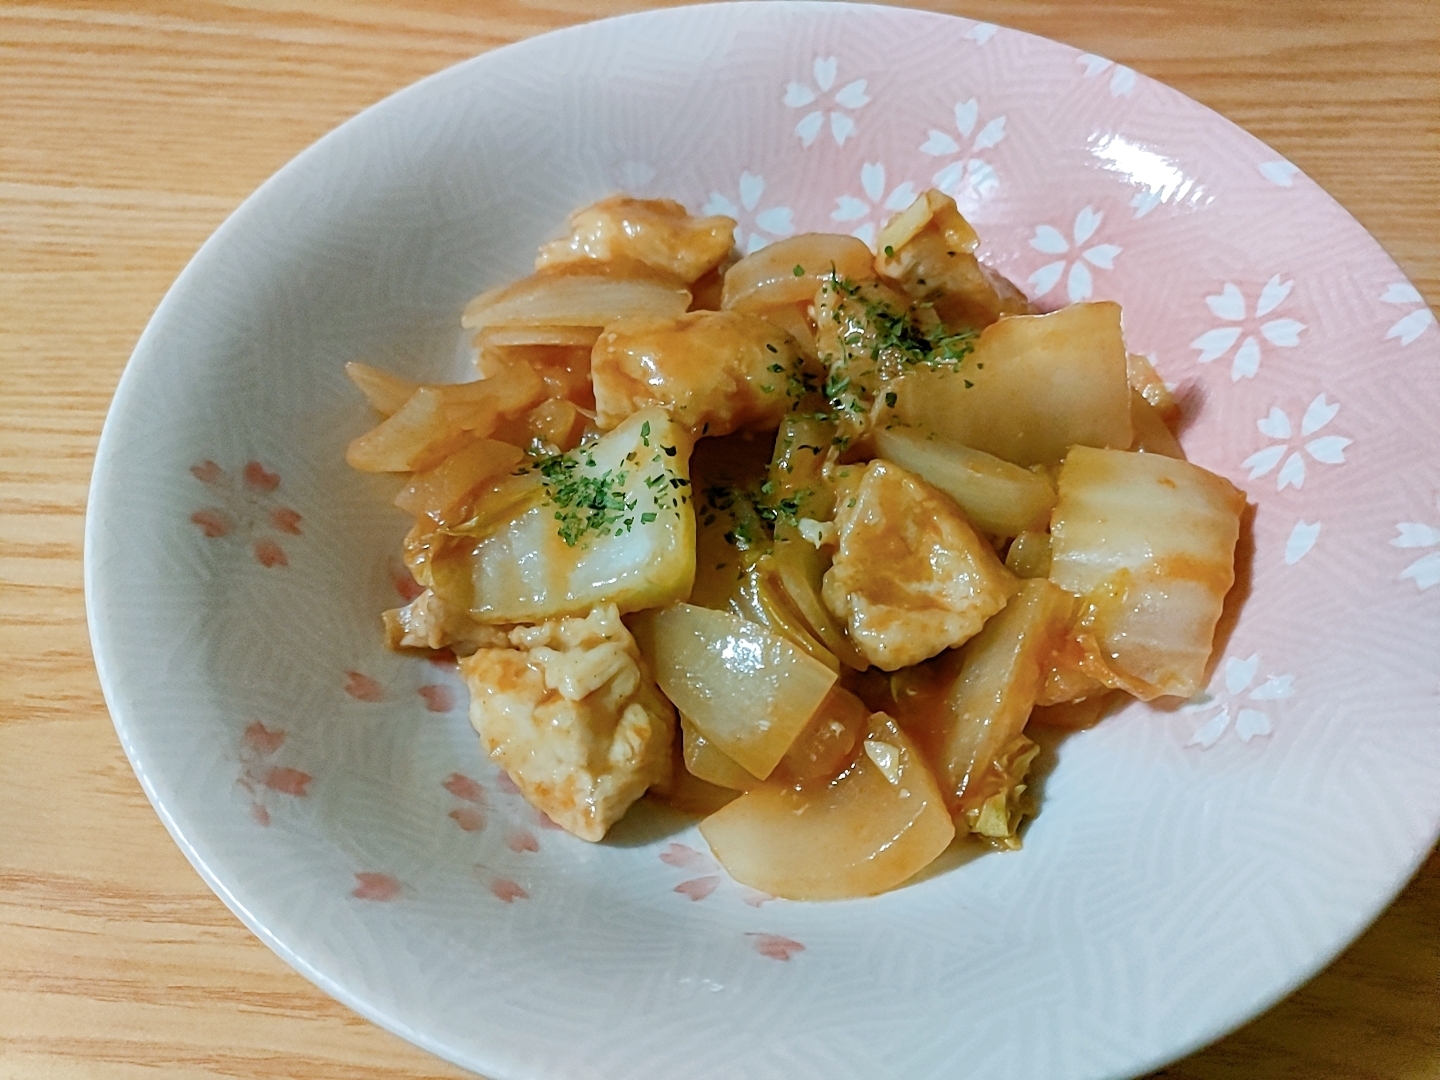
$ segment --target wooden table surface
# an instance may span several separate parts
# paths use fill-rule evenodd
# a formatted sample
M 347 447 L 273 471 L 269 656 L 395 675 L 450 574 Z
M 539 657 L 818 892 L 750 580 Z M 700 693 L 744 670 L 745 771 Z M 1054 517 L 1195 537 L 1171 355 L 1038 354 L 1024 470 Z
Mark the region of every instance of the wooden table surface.
M 195 249 L 242 199 L 304 146 L 382 96 L 470 55 L 556 27 L 652 4 L 639 0 L 84 0 L 26 3 L 0 0 L 0 1078 L 413 1078 L 469 1075 L 374 1027 L 323 995 L 255 940 L 190 869 L 142 795 L 112 729 L 88 648 L 81 582 L 81 532 L 93 452 L 117 378 L 152 310 Z M 1422 0 L 934 0 L 924 5 L 1030 30 L 1118 60 L 1180 89 L 1254 132 L 1323 185 L 1381 241 L 1435 308 L 1440 295 L 1440 2 Z M 1435 856 L 1373 928 L 1317 978 L 1248 1027 L 1156 1075 L 1175 1079 L 1440 1080 L 1440 857 Z

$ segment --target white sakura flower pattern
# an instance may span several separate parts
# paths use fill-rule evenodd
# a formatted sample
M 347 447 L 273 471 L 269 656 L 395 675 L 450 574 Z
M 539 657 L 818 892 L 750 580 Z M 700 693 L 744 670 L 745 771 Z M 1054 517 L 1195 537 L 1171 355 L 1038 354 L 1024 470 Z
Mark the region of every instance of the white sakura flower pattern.
M 736 219 L 735 244 L 747 255 L 775 240 L 793 235 L 795 231 L 792 208 L 781 206 L 759 209 L 765 188 L 765 179 L 745 171 L 739 178 L 737 188 L 738 203 L 720 192 L 712 192 L 702 211 L 706 215 L 723 215 Z
M 883 163 L 866 163 L 861 167 L 860 180 L 863 195 L 858 197 L 849 195 L 839 197 L 830 219 L 839 223 L 853 225 L 852 234 L 873 248 L 878 225 L 876 216 L 887 216 L 878 211 L 897 212 L 906 208 L 918 197 L 914 183 L 907 181 L 886 193 L 886 171 Z
M 1116 64 L 1107 58 L 1092 54 L 1082 54 L 1076 61 L 1085 67 L 1085 78 L 1094 78 L 1111 69 L 1110 92 L 1113 97 L 1127 96 L 1133 92 L 1137 82 L 1136 73 L 1130 68 Z
M 1381 298 L 1383 302 L 1399 306 L 1421 305 L 1402 317 L 1387 330 L 1384 340 L 1399 339 L 1401 346 L 1407 346 L 1420 337 L 1436 320 L 1435 316 L 1426 305 L 1418 290 L 1407 281 L 1390 285 Z
M 795 109 L 815 106 L 800 119 L 795 130 L 805 148 L 811 146 L 825 126 L 828 115 L 830 133 L 837 146 L 843 145 L 856 131 L 856 123 L 848 111 L 859 110 L 870 102 L 865 79 L 853 80 L 832 93 L 838 74 L 838 65 L 836 57 L 816 57 L 812 67 L 815 87 L 793 81 L 788 84 L 783 99 L 784 104 Z
M 961 141 L 946 132 L 933 128 L 929 130 L 927 141 L 919 147 L 923 153 L 937 158 L 960 155 L 943 166 L 931 179 L 934 187 L 962 203 L 974 203 L 993 194 L 998 185 L 998 177 L 992 165 L 975 155 L 1000 144 L 1005 135 L 1006 116 L 1002 115 L 989 120 L 976 131 L 980 113 L 977 100 L 973 98 L 954 106 L 955 127 Z
M 1183 712 L 1200 713 L 1219 707 L 1192 736 L 1187 745 L 1210 749 L 1230 726 L 1233 717 L 1235 732 L 1243 742 L 1273 733 L 1272 721 L 1265 710 L 1244 702 L 1258 703 L 1273 702 L 1294 696 L 1294 675 L 1271 675 L 1260 685 L 1252 687 L 1261 664 L 1257 653 L 1245 659 L 1227 658 L 1221 673 L 1222 690 L 1202 692 L 1181 708 Z
M 1103 214 L 1086 205 L 1077 215 L 1071 234 L 1073 244 L 1057 229 L 1049 225 L 1039 225 L 1030 243 L 1031 247 L 1045 254 L 1058 255 L 1063 257 L 1043 266 L 1028 278 L 1036 297 L 1047 295 L 1065 276 L 1068 299 L 1073 303 L 1085 301 L 1093 295 L 1093 279 L 1090 267 L 1108 270 L 1114 269 L 1114 260 L 1123 250 L 1115 244 L 1098 244 L 1087 247 L 1103 220 Z
M 1253 480 L 1266 475 L 1280 466 L 1277 476 L 1277 492 L 1291 486 L 1300 490 L 1306 478 L 1306 456 L 1320 464 L 1337 465 L 1345 463 L 1344 450 L 1352 443 L 1351 439 L 1336 435 L 1307 438 L 1330 424 L 1340 408 L 1338 403 L 1329 403 L 1324 392 L 1314 399 L 1306 409 L 1299 426 L 1300 445 L 1292 447 L 1293 425 L 1288 415 L 1277 406 L 1272 407 L 1268 416 L 1256 423 L 1260 432 L 1276 442 L 1245 459 L 1241 466 L 1249 470 L 1249 479 Z
M 1287 188 L 1292 187 L 1294 176 L 1300 172 L 1299 167 L 1284 159 L 1277 159 L 1261 163 L 1257 166 L 1258 170 L 1268 181 L 1277 186 Z
M 1000 28 L 994 24 L 981 22 L 976 24 L 966 33 L 965 37 L 982 45 L 987 44 L 995 35 Z
M 1313 549 L 1323 526 L 1321 522 L 1310 523 L 1298 520 L 1287 540 L 1284 555 L 1285 565 L 1294 565 Z
M 1403 522 L 1396 525 L 1398 535 L 1390 541 L 1392 546 L 1403 549 L 1432 548 L 1440 547 L 1440 528 L 1417 522 Z M 1431 551 L 1408 565 L 1400 574 L 1401 579 L 1412 579 L 1420 590 L 1426 590 L 1440 583 L 1440 551 Z M 1440 508 L 1440 498 L 1436 505 Z
M 1287 317 L 1264 320 L 1284 302 L 1293 288 L 1294 281 L 1283 281 L 1277 273 L 1264 285 L 1256 302 L 1252 320 L 1247 313 L 1247 303 L 1241 290 L 1234 283 L 1226 282 L 1221 293 L 1204 298 L 1212 314 L 1233 325 L 1221 326 L 1208 331 L 1192 341 L 1190 347 L 1199 351 L 1198 363 L 1209 363 L 1228 354 L 1236 342 L 1241 342 L 1233 356 L 1231 369 L 1232 381 L 1254 377 L 1258 372 L 1262 358 L 1261 338 L 1276 347 L 1290 348 L 1299 345 L 1299 336 L 1306 328 L 1305 324 Z

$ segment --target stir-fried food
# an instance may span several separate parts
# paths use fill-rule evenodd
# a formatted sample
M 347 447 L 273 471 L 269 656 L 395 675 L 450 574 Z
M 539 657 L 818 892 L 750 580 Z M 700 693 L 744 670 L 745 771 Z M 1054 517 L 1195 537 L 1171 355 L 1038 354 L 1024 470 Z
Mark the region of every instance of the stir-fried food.
M 711 811 L 700 830 L 733 877 L 776 895 L 805 900 L 865 895 L 900 886 L 962 835 L 1001 849 L 1016 848 L 1033 800 L 1034 726 L 1086 727 L 1119 698 L 1193 695 L 1202 685 L 1233 569 L 1244 498 L 1228 481 L 1187 462 L 1173 433 L 1175 400 L 1147 360 L 1126 351 L 1118 305 L 1101 301 L 1035 314 L 1020 291 L 976 257 L 979 238 L 948 197 L 929 190 L 882 228 L 875 246 L 828 233 L 795 236 L 736 260 L 729 218 L 693 218 L 677 202 L 611 197 L 572 215 L 567 235 L 541 247 L 534 275 L 479 295 L 466 309 L 481 378 L 454 385 L 422 385 L 355 363 L 349 373 L 383 420 L 347 451 L 354 468 L 404 475 L 396 504 L 414 519 L 403 550 L 420 595 L 383 619 L 393 649 L 454 650 L 471 693 L 471 720 L 485 749 L 533 804 L 574 835 L 596 841 L 647 791 Z

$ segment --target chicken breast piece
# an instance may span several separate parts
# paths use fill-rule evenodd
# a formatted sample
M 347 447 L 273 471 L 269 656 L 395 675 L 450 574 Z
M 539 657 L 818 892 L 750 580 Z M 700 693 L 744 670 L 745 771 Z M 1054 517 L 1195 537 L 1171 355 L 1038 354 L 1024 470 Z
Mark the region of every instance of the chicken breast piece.
M 570 235 L 541 246 L 536 262 L 536 270 L 588 263 L 636 262 L 671 275 L 689 284 L 720 264 L 732 247 L 735 220 L 721 216 L 697 218 L 689 215 L 681 204 L 670 200 L 644 200 L 615 195 L 575 212 L 570 219 Z
M 836 515 L 838 549 L 822 583 L 822 599 L 836 618 L 846 623 L 850 639 L 862 656 L 886 672 L 912 665 L 968 640 L 1005 604 L 1015 585 L 1013 576 L 950 498 L 899 466 L 878 459 L 866 465 L 851 496 L 840 500 Z
M 695 435 L 721 436 L 743 429 L 774 430 L 792 404 L 787 389 L 803 363 L 789 334 L 757 316 L 730 311 L 695 311 L 672 319 L 641 317 L 619 320 L 607 326 L 592 351 L 591 371 L 599 426 L 607 431 L 644 407 L 661 406 Z
M 635 643 L 613 604 L 594 609 L 586 618 L 564 618 L 509 631 L 507 647 L 482 647 L 460 664 L 471 695 L 471 721 L 488 753 L 506 771 L 527 800 L 568 831 L 586 840 L 597 841 L 651 785 L 669 781 L 676 714 L 643 666 Z

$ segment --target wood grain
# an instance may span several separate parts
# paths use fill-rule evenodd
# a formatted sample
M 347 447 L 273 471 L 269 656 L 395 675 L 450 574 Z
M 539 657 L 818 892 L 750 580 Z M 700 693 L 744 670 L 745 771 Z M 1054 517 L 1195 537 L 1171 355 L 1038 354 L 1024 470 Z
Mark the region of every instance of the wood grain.
M 245 930 L 192 872 L 143 798 L 110 726 L 89 653 L 80 580 L 85 489 L 103 416 L 126 357 L 164 291 L 201 242 L 249 192 L 304 146 L 365 106 L 420 77 L 488 48 L 588 18 L 651 6 L 626 0 L 235 0 L 229 3 L 134 0 L 124 6 L 90 2 L 0 5 L 0 827 L 0 1078 L 454 1078 L 468 1075 L 371 1026 L 294 974 Z M 1440 16 L 1433 0 L 1090 0 L 969 0 L 962 13 L 1047 35 L 1120 60 L 1210 105 L 1270 143 L 1326 187 L 1389 249 L 1434 307 L 1440 295 Z M 1266 1015 L 1224 1040 L 1157 1074 L 1172 1080 L 1304 1077 L 1308 1080 L 1440 1080 L 1440 858 L 1433 857 L 1384 917 L 1326 971 Z M 934 0 L 919 6 L 960 12 L 960 5 Z

